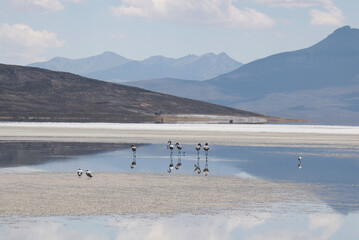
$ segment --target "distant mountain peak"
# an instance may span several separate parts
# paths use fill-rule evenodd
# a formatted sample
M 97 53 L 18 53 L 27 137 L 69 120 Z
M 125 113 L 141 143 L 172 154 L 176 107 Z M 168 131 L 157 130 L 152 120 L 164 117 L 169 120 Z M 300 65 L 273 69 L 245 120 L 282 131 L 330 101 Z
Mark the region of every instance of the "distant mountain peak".
M 344 32 L 352 30 L 352 28 L 348 25 L 346 26 L 344 26 L 339 28 L 334 31 L 334 33 L 337 32 Z
M 329 51 L 335 54 L 352 54 L 359 51 L 359 29 L 353 28 L 349 26 L 345 26 L 337 29 L 332 33 L 324 39 L 311 47 L 304 50 L 307 51 L 313 51 L 318 52 Z
M 99 55 L 102 56 L 121 56 L 113 52 L 109 51 L 106 51 L 101 54 Z

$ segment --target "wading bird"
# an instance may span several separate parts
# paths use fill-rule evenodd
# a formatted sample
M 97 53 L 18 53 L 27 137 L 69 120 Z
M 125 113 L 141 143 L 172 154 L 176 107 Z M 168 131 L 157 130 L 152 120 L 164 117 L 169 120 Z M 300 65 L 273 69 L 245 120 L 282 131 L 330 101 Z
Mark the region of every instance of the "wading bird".
M 168 141 L 167 148 L 168 149 L 173 150 L 174 148 L 174 146 L 171 141 Z
M 131 146 L 131 147 L 133 154 L 134 158 L 136 155 L 136 147 L 133 143 Z
M 90 170 L 86 170 L 86 175 L 90 178 L 94 177 L 93 176 L 91 171 Z
M 81 168 L 80 167 L 77 171 L 78 178 L 79 177 L 81 177 L 83 172 Z
M 201 144 L 199 142 L 195 148 L 197 152 L 197 156 L 199 156 L 199 153 L 201 148 Z
M 204 147 L 203 145 L 203 148 L 205 152 L 206 158 L 208 155 L 209 147 L 208 143 L 205 143 Z
M 178 143 L 175 144 L 175 145 L 177 148 L 180 153 L 182 149 L 182 145 Z
M 207 144 L 206 142 L 203 148 L 207 153 L 209 149 L 209 147 L 208 142 Z

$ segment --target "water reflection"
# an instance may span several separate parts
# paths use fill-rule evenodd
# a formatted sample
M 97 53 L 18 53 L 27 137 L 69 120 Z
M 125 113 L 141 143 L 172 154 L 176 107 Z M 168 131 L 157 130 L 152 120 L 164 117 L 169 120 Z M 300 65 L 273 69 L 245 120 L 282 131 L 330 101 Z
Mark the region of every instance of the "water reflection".
M 302 158 L 300 155 L 298 158 L 298 163 L 299 161 L 298 165 L 298 169 L 302 169 Z
M 195 215 L 185 214 L 170 216 L 146 215 L 112 216 L 82 217 L 58 217 L 15 219 L 9 219 L 0 226 L 0 239 L 6 239 L 10 240 L 21 239 L 25 240 L 32 239 L 148 239 L 221 239 L 225 240 L 236 239 L 254 240 L 261 239 L 358 239 L 358 234 L 359 212 L 345 216 L 334 213 L 312 214 L 299 214 L 287 216 L 258 212 L 250 213 L 224 212 L 219 215 Z
M 174 166 L 173 161 L 173 149 L 171 149 L 170 154 L 170 162 L 169 167 L 167 171 L 169 172 L 167 173 L 171 173 L 171 171 L 172 171 Z
M 137 149 L 135 145 L 133 144 L 132 143 L 131 148 L 133 155 L 133 157 L 132 162 L 130 166 L 131 169 L 135 168 L 136 164 L 136 151 Z
M 125 149 L 129 144 L 98 143 L 90 143 L 68 142 L 10 142 L 0 141 L 0 168 L 11 167 L 35 165 L 51 162 L 58 162 L 71 161 L 74 157 L 88 155 L 97 154 L 110 151 Z
M 177 147 L 178 151 L 178 158 L 177 163 L 175 169 L 177 170 L 181 168 L 182 167 L 182 163 L 181 159 L 182 155 L 182 145 L 178 143 L 176 143 L 175 146 Z
M 5 171 L 4 167 L 25 166 L 30 167 L 34 170 L 38 170 L 54 172 L 76 172 L 77 168 L 90 169 L 94 172 L 137 172 L 158 173 L 171 172 L 180 163 L 181 169 L 177 174 L 193 174 L 197 175 L 202 172 L 209 175 L 209 166 L 211 175 L 251 177 L 280 181 L 315 184 L 318 188 L 314 191 L 318 197 L 338 212 L 345 214 L 359 210 L 359 180 L 358 176 L 359 168 L 359 152 L 355 149 L 319 148 L 256 147 L 210 145 L 211 151 L 209 159 L 209 150 L 205 151 L 202 158 L 200 150 L 197 150 L 196 145 L 182 145 L 181 153 L 186 148 L 186 158 L 177 151 L 177 162 L 175 166 L 173 156 L 174 146 L 171 141 L 166 144 L 156 144 L 150 145 L 136 144 L 136 152 L 129 150 L 131 144 L 80 143 L 0 142 L 0 172 Z M 305 166 L 299 172 L 293 163 L 299 155 L 303 158 L 296 163 L 302 165 L 305 160 Z M 136 168 L 129 169 L 130 161 Z M 141 164 L 136 164 L 137 158 L 141 160 Z M 205 160 L 200 162 L 204 156 Z
M 280 206 L 279 210 L 257 213 L 244 211 L 206 215 L 145 216 L 141 215 L 132 216 L 60 217 L 39 218 L 1 217 L 0 232 L 0 239 L 55 239 L 74 239 L 78 238 L 97 239 L 253 239 L 357 239 L 359 235 L 357 228 L 359 221 L 359 181 L 358 177 L 359 167 L 359 153 L 354 149 L 250 147 L 211 145 L 210 161 L 211 175 L 234 176 L 248 176 L 276 181 L 316 184 L 317 187 L 312 190 L 323 203 L 325 210 L 315 214 L 295 210 L 290 205 Z M 129 151 L 129 144 L 77 143 L 0 142 L 0 167 L 29 166 L 35 169 L 53 172 L 74 172 L 79 166 L 99 172 L 129 172 L 128 164 L 132 160 L 136 166 L 130 171 L 161 173 L 174 170 L 173 153 L 174 145 L 168 141 L 168 149 L 164 144 L 146 145 L 136 144 L 136 151 Z M 179 174 L 201 174 L 201 152 L 198 146 L 183 145 L 181 151 L 186 148 L 186 157 L 182 159 L 183 154 L 177 153 L 177 163 L 181 163 Z M 209 169 L 209 144 L 208 151 L 204 149 L 205 159 L 203 173 Z M 300 166 L 305 160 L 305 167 L 299 171 L 294 165 L 297 156 Z M 288 215 L 283 213 L 283 209 L 293 211 Z M 136 165 L 136 157 L 142 160 Z M 193 160 L 195 168 L 193 173 Z

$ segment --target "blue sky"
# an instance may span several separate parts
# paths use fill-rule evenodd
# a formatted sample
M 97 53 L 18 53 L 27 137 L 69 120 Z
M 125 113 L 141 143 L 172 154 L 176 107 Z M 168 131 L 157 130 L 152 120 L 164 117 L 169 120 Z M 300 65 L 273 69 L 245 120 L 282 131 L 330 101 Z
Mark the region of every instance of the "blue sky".
M 0 62 L 7 64 L 26 64 L 50 59 L 59 56 L 75 59 L 99 54 L 105 51 L 111 51 L 134 60 L 141 60 L 154 55 L 178 58 L 189 54 L 199 55 L 210 52 L 217 53 L 225 52 L 234 59 L 245 63 L 277 53 L 308 47 L 323 39 L 337 28 L 346 25 L 359 29 L 359 0 L 353 0 L 121 0 L 1 0 L 0 5 Z

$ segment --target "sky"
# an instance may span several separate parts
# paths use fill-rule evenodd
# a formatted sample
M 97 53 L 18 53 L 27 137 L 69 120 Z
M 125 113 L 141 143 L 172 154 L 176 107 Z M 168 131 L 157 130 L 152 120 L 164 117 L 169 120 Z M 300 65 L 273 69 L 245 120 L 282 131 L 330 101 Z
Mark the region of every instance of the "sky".
M 74 59 L 97 55 L 108 50 L 133 60 L 142 60 L 151 56 L 159 55 L 176 58 L 191 54 L 200 55 L 211 52 L 218 54 L 224 52 L 236 60 L 245 63 L 281 52 L 290 51 L 308 47 L 322 40 L 336 29 L 345 25 L 359 29 L 359 0 L 354 0 L 0 0 L 0 63 L 23 65 L 40 61 L 45 61 L 58 56 Z

